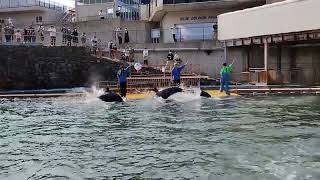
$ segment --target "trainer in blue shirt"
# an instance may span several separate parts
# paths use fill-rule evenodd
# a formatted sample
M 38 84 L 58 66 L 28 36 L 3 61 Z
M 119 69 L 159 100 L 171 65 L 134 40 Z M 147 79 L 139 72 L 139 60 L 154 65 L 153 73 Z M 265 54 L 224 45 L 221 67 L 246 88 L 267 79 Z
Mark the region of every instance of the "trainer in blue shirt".
M 178 63 L 174 63 L 174 67 L 171 72 L 172 82 L 173 80 L 174 85 L 178 85 L 179 86 L 181 81 L 180 78 L 181 71 L 184 69 L 187 64 L 186 62 L 184 65 L 178 66 Z
M 125 69 L 123 65 L 121 65 L 117 75 L 119 84 L 120 86 L 120 91 L 121 97 L 126 97 L 127 89 L 127 78 L 129 74 L 130 66 L 130 65 L 127 67 Z

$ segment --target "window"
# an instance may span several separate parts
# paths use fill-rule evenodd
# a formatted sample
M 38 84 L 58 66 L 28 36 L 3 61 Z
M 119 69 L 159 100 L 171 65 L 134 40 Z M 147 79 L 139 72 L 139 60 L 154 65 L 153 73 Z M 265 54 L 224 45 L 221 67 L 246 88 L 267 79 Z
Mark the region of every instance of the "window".
M 36 21 L 37 23 L 41 23 L 43 21 L 42 16 L 36 16 Z

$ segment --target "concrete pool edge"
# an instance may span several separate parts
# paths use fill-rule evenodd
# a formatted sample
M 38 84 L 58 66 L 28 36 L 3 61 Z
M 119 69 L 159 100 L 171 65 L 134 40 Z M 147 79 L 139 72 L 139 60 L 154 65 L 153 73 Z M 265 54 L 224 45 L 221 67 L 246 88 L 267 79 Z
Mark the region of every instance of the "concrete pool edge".
M 242 88 L 232 89 L 231 92 L 240 95 L 260 95 L 273 94 L 278 95 L 276 94 L 287 95 L 316 95 L 320 94 L 320 87 L 299 87 L 301 88 L 293 87 L 295 88 L 287 87 L 270 87 L 256 88 L 253 87 L 249 88 Z M 0 98 L 6 99 L 17 98 L 43 98 L 64 97 L 74 97 L 85 96 L 87 92 L 56 92 L 52 93 L 48 92 L 43 92 L 21 93 L 13 93 L 9 91 L 7 92 L 7 93 L 4 91 L 0 92 Z M 213 87 L 211 88 L 207 87 L 205 90 L 215 90 L 218 89 Z

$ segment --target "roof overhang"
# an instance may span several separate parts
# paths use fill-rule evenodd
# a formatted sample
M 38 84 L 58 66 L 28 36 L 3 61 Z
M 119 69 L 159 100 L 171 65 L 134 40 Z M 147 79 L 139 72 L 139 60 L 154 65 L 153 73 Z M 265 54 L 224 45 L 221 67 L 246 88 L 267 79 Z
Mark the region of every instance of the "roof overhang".
M 254 8 L 239 11 L 223 14 L 218 16 L 218 39 L 223 41 L 241 39 L 274 35 L 279 34 L 283 34 L 303 32 L 316 30 L 320 30 L 320 22 L 316 17 L 320 17 L 320 13 L 319 9 L 320 5 L 320 0 L 288 0 L 282 2 L 276 3 Z
M 259 6 L 265 4 L 265 0 L 227 0 L 229 1 L 223 0 L 219 0 L 221 1 L 217 1 L 195 2 L 191 3 L 169 4 L 164 4 L 161 6 L 157 7 L 153 9 L 153 12 L 149 20 L 152 21 L 157 22 L 161 21 L 164 15 L 169 12 L 194 11 L 203 10 L 213 10 L 211 11 L 220 10 L 225 10 L 225 12 L 229 11 L 233 11 L 246 8 L 251 7 Z

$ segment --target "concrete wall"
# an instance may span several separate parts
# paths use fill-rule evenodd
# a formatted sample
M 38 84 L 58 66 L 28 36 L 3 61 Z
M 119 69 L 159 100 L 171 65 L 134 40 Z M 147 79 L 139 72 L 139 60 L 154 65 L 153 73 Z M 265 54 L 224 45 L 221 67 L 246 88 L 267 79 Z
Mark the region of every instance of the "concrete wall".
M 209 51 L 201 50 L 187 50 L 177 51 L 180 57 L 184 61 L 194 65 L 193 69 L 195 73 L 200 73 L 204 75 L 207 75 L 213 78 L 219 78 L 220 69 L 224 61 L 224 53 L 223 49 L 217 49 Z M 243 70 L 243 63 L 246 59 L 246 55 L 241 48 L 233 48 L 228 51 L 228 62 L 230 63 L 235 60 L 234 66 L 234 70 L 232 74 L 232 80 L 237 81 L 241 81 L 241 73 Z M 166 58 L 169 51 L 161 50 L 162 51 L 156 50 L 149 50 L 149 65 L 159 65 L 164 66 L 166 63 Z M 135 59 L 142 62 L 142 52 L 140 51 L 135 53 Z
M 67 88 L 83 86 L 89 86 L 93 83 L 100 80 L 116 80 L 116 75 L 118 68 L 118 64 L 114 62 L 105 60 L 99 60 L 91 56 L 85 48 L 70 48 L 52 47 L 48 48 L 44 47 L 7 46 L 0 46 L 0 89 L 27 89 L 50 88 Z
M 318 7 L 320 7 L 320 0 L 289 0 L 291 1 L 286 1 L 254 8 L 223 14 L 218 16 L 218 40 L 224 40 L 237 39 L 257 36 L 261 36 L 265 35 L 286 33 L 291 32 L 297 32 L 320 29 L 320 22 L 315 18 L 320 16 L 320 12 Z
M 61 18 L 63 14 L 62 12 L 59 12 L 49 9 L 42 8 L 44 9 L 40 11 L 28 11 L 12 12 L 0 13 L 0 19 L 6 19 L 11 18 L 16 28 L 17 27 L 22 27 L 29 26 L 32 24 L 36 24 L 36 16 L 42 16 L 42 19 L 44 23 L 50 23 L 55 22 L 60 18 Z

